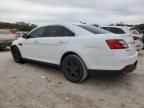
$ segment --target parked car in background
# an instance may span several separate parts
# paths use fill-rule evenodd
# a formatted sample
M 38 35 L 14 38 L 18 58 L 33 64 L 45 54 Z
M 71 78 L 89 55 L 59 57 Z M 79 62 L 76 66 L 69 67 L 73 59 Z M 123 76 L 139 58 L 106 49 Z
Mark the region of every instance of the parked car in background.
M 140 35 L 140 34 L 135 28 L 123 26 L 102 26 L 104 27 L 100 27 L 102 28 L 113 33 L 120 34 L 127 34 L 129 36 L 133 37 L 133 39 L 134 39 L 137 50 L 141 50 L 142 49 L 144 44 L 143 45 L 142 39 L 142 35 Z
M 140 33 L 144 35 L 144 30 L 141 30 Z
M 9 29 L 0 29 L 0 48 L 7 48 L 5 47 L 10 46 L 15 39 L 15 36 L 11 33 Z
M 16 37 L 17 29 L 10 29 L 10 31 L 13 35 L 14 33 L 14 37 L 15 35 Z
M 136 67 L 138 58 L 138 54 L 133 40 L 132 37 L 123 36 L 116 34 L 111 33 L 107 31 L 97 27 L 86 25 L 69 25 L 71 24 L 65 25 L 61 25 L 56 24 L 58 25 L 51 25 L 39 27 L 31 31 L 30 33 L 26 34 L 14 41 L 11 47 L 11 51 L 15 62 L 18 63 L 22 63 L 24 59 L 25 60 L 31 60 L 52 64 L 54 64 L 62 68 L 62 72 L 63 71 L 66 78 L 67 79 L 72 82 L 80 82 L 84 80 L 88 77 L 89 71 L 101 70 L 101 71 L 105 70 L 106 71 L 119 71 L 132 72 Z

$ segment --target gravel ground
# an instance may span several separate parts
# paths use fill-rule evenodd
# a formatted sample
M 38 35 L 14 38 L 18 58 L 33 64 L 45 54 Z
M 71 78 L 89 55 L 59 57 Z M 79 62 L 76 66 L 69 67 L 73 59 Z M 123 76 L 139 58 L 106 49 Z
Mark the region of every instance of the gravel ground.
M 2 50 L 0 53 L 0 108 L 144 108 L 144 67 L 143 69 L 144 63 L 144 51 L 140 51 L 139 58 L 138 68 L 133 72 L 123 76 L 119 75 L 109 74 L 109 73 L 101 75 L 95 72 L 89 79 L 82 83 L 78 84 L 74 84 L 67 81 L 60 70 L 56 69 L 46 66 L 29 62 L 24 64 L 16 64 L 13 60 L 9 50 Z

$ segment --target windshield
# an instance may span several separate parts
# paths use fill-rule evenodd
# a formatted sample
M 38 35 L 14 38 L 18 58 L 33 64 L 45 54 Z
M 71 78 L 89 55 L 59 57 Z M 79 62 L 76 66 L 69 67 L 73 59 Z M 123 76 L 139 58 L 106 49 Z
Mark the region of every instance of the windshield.
M 10 30 L 2 29 L 0 29 L 0 34 L 11 34 Z
M 94 34 L 108 34 L 111 33 L 98 27 L 93 26 L 89 25 L 77 25 L 80 27 Z
M 129 30 L 134 34 L 139 35 L 139 33 L 136 29 L 133 28 Z

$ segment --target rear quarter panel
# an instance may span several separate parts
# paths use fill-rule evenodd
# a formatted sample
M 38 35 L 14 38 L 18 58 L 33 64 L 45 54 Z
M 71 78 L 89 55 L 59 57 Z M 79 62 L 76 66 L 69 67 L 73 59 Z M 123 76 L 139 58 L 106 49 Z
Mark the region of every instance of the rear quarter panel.
M 71 38 L 71 41 L 70 39 L 69 43 L 62 53 L 60 55 L 59 62 L 60 64 L 61 57 L 62 57 L 64 53 L 69 52 L 73 52 L 79 55 L 83 60 L 87 66 L 89 66 L 89 62 L 88 62 L 90 58 L 95 57 L 99 62 L 99 57 L 102 56 L 100 57 L 105 56 L 110 56 L 112 55 L 112 51 L 109 48 L 105 41 L 104 37 L 97 35 L 99 36 L 95 36 L 91 35 L 93 36 L 87 36 L 75 37 Z

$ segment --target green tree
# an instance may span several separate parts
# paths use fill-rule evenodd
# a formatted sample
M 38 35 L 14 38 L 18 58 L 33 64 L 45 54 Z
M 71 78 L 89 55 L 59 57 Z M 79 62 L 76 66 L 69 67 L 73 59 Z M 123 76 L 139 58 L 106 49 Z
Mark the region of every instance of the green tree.
M 36 27 L 37 27 L 37 25 L 23 22 L 10 23 L 4 22 L 0 22 L 0 29 L 17 29 L 19 31 L 29 31 Z

